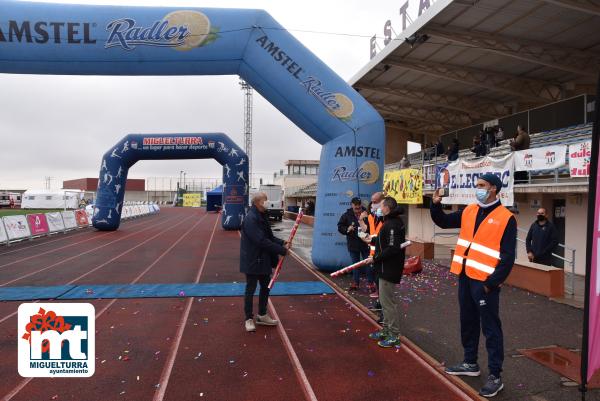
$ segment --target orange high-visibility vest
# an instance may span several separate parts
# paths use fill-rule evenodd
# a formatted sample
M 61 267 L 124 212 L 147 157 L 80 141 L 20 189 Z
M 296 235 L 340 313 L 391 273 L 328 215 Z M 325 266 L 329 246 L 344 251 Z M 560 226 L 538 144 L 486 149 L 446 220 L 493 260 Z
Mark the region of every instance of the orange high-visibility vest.
M 371 236 L 370 252 L 370 256 L 374 256 L 375 254 L 375 249 L 374 240 L 378 235 L 383 225 L 382 221 L 376 223 L 376 217 L 369 213 L 368 218 L 369 228 L 369 232 Z
M 475 233 L 476 217 L 480 207 L 476 204 L 471 204 L 464 209 L 461 220 L 461 228 L 451 265 L 451 272 L 458 275 L 462 272 L 463 265 L 464 263 L 466 275 L 471 278 L 480 281 L 485 281 L 489 275 L 493 273 L 500 260 L 500 246 L 502 237 L 512 215 L 510 211 L 501 205 L 495 208 L 481 223 Z

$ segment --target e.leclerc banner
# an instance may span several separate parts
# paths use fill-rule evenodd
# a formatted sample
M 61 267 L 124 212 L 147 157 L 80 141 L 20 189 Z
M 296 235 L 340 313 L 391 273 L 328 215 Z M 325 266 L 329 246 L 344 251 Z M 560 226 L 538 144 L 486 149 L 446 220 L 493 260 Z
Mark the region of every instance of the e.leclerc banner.
M 504 157 L 498 158 L 486 157 L 482 159 L 474 161 L 465 161 L 460 159 L 453 163 L 449 164 L 446 168 L 449 174 L 449 196 L 443 198 L 443 204 L 459 204 L 464 205 L 476 202 L 476 190 L 477 179 L 486 173 L 492 173 L 497 175 L 501 179 L 503 186 L 499 194 L 501 203 L 506 206 L 512 206 L 514 203 L 514 164 L 513 155 L 512 153 Z

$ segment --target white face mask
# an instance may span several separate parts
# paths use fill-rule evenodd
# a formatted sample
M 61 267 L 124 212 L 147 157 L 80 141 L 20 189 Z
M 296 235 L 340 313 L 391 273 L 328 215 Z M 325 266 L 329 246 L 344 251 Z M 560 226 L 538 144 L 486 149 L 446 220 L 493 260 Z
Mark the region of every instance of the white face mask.
M 373 203 L 371 206 L 371 211 L 372 213 L 376 213 L 377 211 L 381 206 L 381 202 L 379 203 Z

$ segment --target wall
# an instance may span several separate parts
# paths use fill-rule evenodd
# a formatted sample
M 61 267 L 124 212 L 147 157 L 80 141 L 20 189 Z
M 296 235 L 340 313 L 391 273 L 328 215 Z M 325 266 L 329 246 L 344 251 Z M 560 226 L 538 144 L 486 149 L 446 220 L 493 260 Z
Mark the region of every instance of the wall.
M 531 208 L 531 202 L 535 199 L 540 200 L 542 207 L 546 208 L 551 222 L 553 218 L 553 199 L 566 199 L 565 222 L 565 245 L 576 250 L 575 254 L 575 271 L 577 275 L 585 275 L 585 263 L 587 224 L 588 217 L 587 204 L 588 198 L 587 194 L 522 194 L 517 193 L 514 200 L 518 203 L 519 213 L 516 217 L 519 229 L 527 231 L 535 220 L 538 207 Z M 519 241 L 517 242 L 517 260 L 527 260 L 525 244 Z M 518 237 L 525 240 L 527 233 L 520 231 Z M 566 251 L 564 256 L 569 260 L 572 256 L 570 251 Z M 571 266 L 565 262 L 565 268 L 570 272 Z
M 412 139 L 409 133 L 404 132 L 397 128 L 386 126 L 386 136 L 385 159 L 385 164 L 389 164 L 394 163 L 400 161 L 403 156 L 407 155 L 407 141 Z
M 458 231 L 455 229 L 445 230 L 436 226 L 431 219 L 429 209 L 425 208 L 419 208 L 415 205 L 410 205 L 408 209 L 408 230 L 407 237 L 426 242 L 435 242 L 435 258 L 450 259 L 450 251 L 456 243 L 457 236 L 449 234 Z M 443 236 L 439 234 L 447 234 Z M 449 213 L 449 211 L 444 212 Z
M 83 178 L 79 179 L 63 181 L 63 189 L 76 189 L 88 191 L 96 191 L 98 187 L 98 178 Z M 126 184 L 126 191 L 145 191 L 145 179 L 127 179 Z

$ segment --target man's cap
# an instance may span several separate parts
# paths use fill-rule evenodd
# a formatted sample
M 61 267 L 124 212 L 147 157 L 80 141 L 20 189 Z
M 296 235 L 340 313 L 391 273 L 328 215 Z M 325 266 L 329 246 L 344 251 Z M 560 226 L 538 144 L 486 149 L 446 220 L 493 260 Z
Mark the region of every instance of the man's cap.
M 481 179 L 496 187 L 496 192 L 498 193 L 501 191 L 502 187 L 502 182 L 498 176 L 492 173 L 487 173 L 479 177 Z

